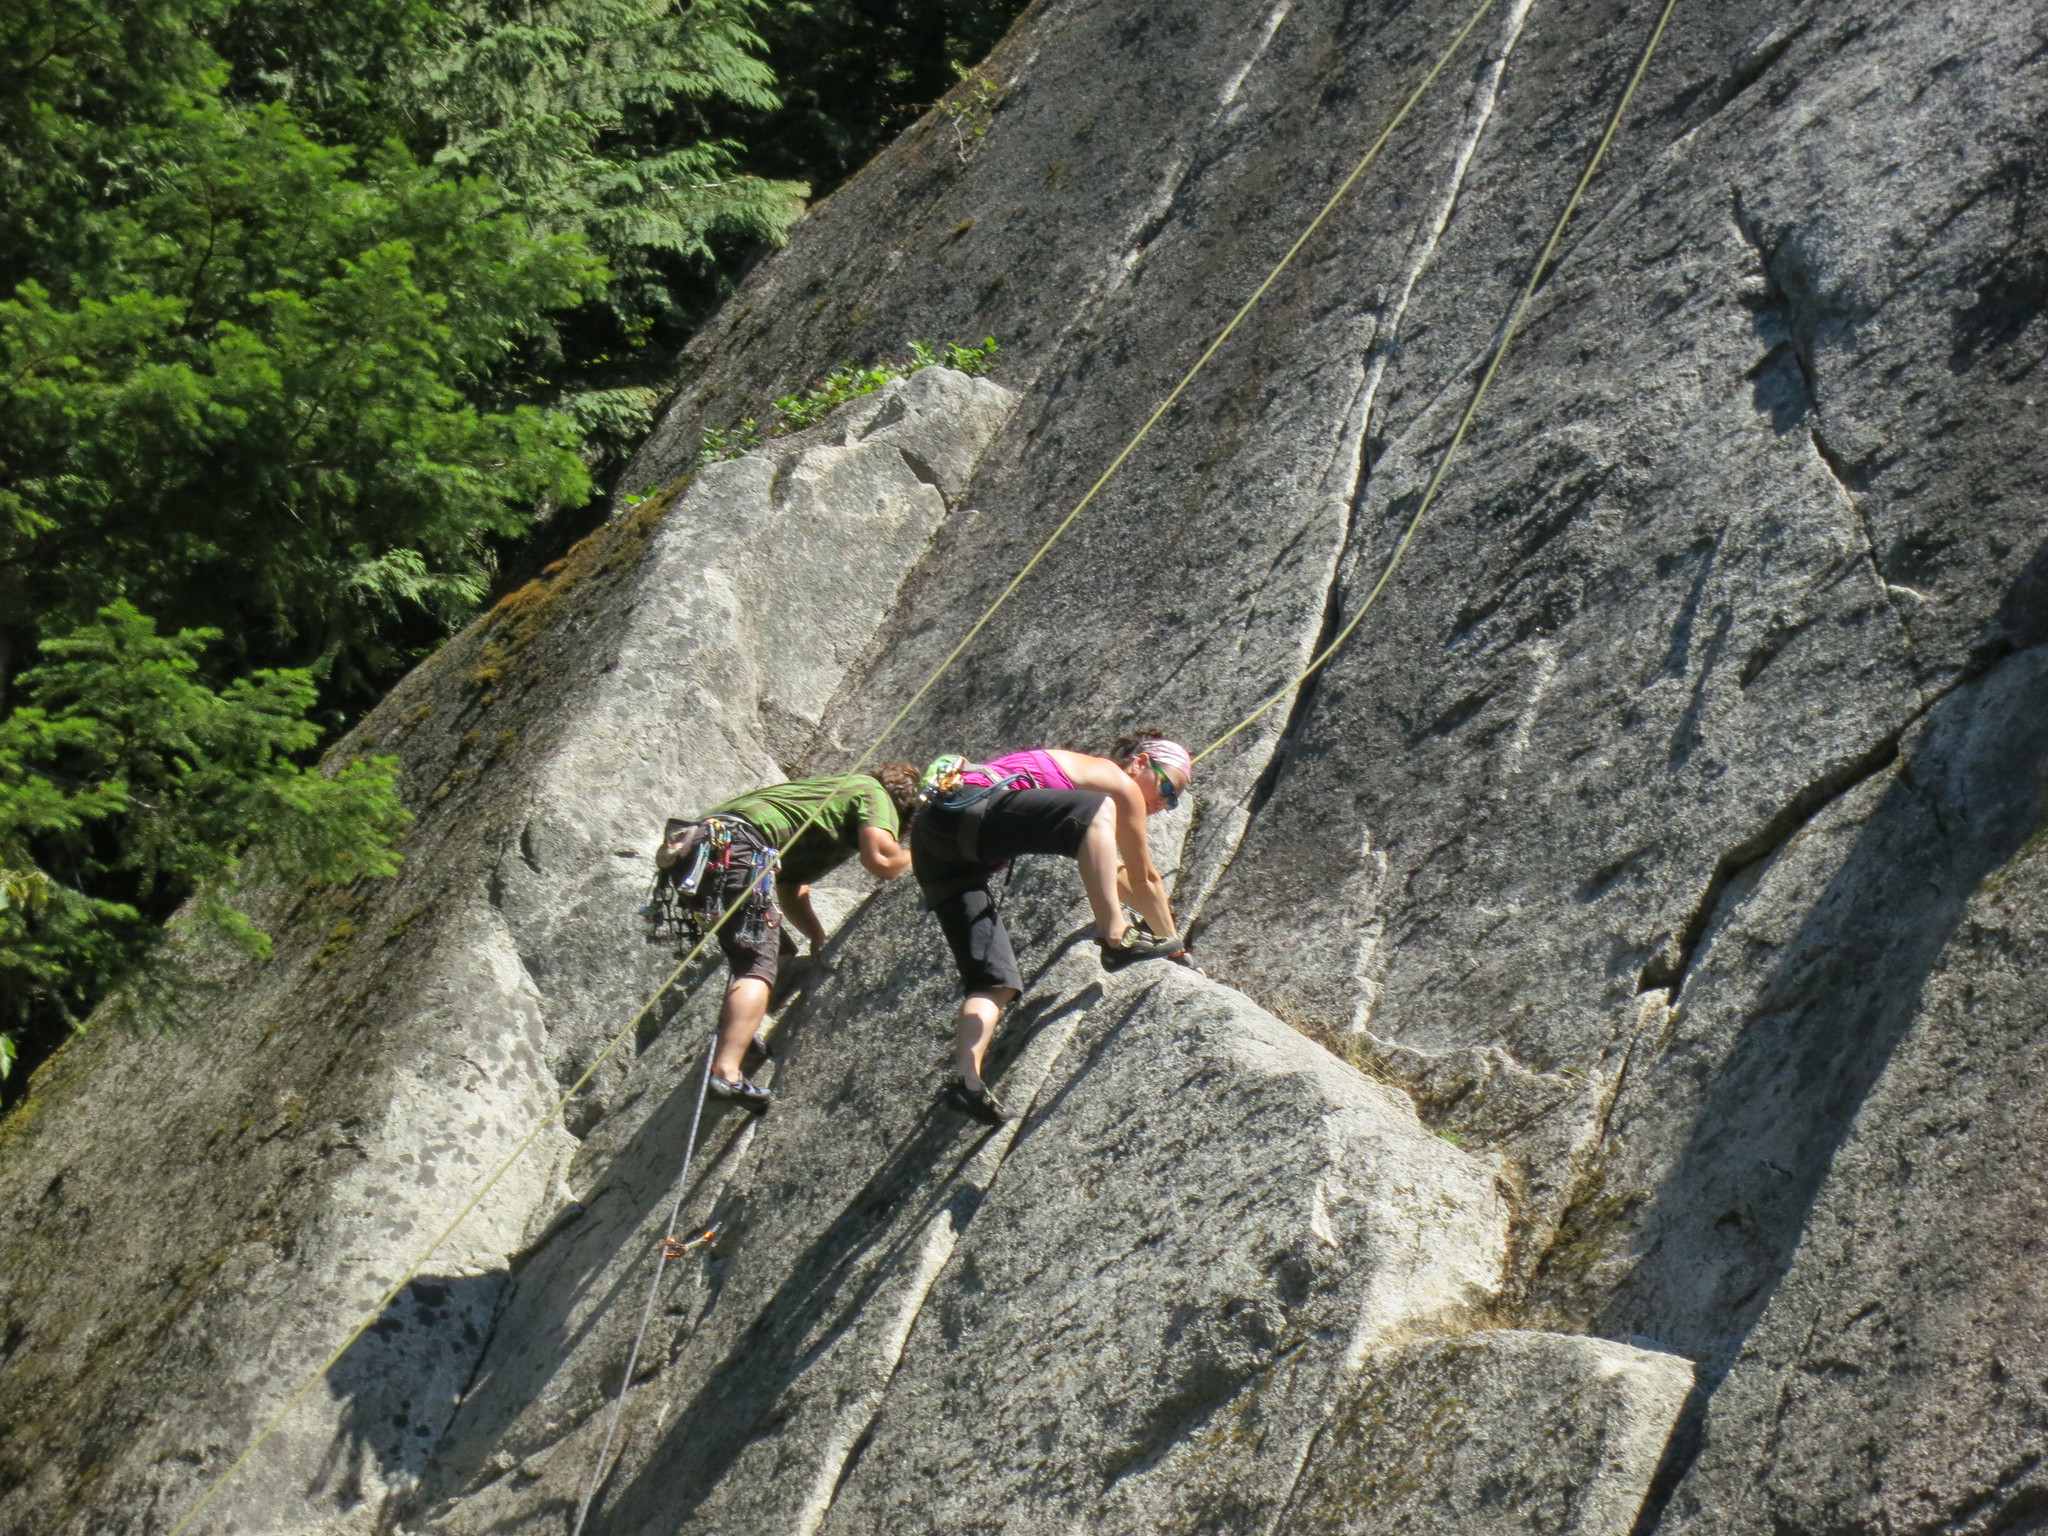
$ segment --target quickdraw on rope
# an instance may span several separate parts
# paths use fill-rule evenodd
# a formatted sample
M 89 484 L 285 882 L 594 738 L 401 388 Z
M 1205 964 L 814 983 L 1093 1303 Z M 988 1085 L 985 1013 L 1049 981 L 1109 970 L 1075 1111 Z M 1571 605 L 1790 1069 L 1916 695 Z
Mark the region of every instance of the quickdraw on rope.
M 845 777 L 855 777 L 877 758 L 883 746 L 1066 533 L 1260 301 L 1368 169 L 1495 2 L 1482 0 L 1353 168 L 1255 290 L 1071 510 L 863 752 Z M 678 962 L 666 979 L 605 1045 L 551 1107 L 476 1186 L 468 1198 L 406 1269 L 388 1286 L 356 1324 L 170 1530 L 169 1536 L 181 1536 L 396 1299 L 508 1172 L 658 1005 L 725 924 L 769 875 L 764 869 Z M 815 823 L 824 806 L 822 800 L 793 833 L 792 842 Z
M 1666 29 L 1678 0 L 1667 0 L 1657 22 L 1599 142 L 1558 219 L 1502 329 L 1471 398 L 1415 510 L 1381 574 L 1349 621 L 1302 671 L 1199 752 L 1192 759 L 1198 763 L 1250 726 L 1319 671 L 1345 644 L 1393 578 L 1439 490 L 1539 286 L 1548 273 L 1559 241 L 1601 164 Z

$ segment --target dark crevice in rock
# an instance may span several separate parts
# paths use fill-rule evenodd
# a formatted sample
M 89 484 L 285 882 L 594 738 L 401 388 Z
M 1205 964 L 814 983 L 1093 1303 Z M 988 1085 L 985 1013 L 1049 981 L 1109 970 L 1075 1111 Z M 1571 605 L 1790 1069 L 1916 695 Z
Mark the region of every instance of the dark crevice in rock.
M 1725 1196 L 1708 1202 L 1715 1164 L 1725 1167 L 1726 1148 L 1764 1146 L 1765 1113 L 1741 1119 L 1759 1080 L 1787 1058 L 1795 1064 L 1803 1092 L 1800 1128 L 1756 1165 L 1782 1183 L 1777 1190 L 1750 1191 L 1714 1225 L 1732 1224 L 1730 1242 L 1746 1244 L 1753 1257 L 1728 1264 L 1720 1337 L 1695 1335 L 1680 1351 L 1700 1362 L 1697 1383 L 1669 1444 L 1633 1536 L 1650 1536 L 1704 1449 L 1710 1405 L 1806 1239 L 1813 1203 L 1841 1147 L 1918 1013 L 1923 988 L 1973 895 L 2039 831 L 2033 792 L 2005 812 L 1978 804 L 1974 828 L 1955 827 L 1942 813 L 1942 798 L 1959 796 L 1954 756 L 1943 770 L 1941 753 L 1961 753 L 1974 772 L 2012 761 L 2000 732 L 1982 731 L 1936 745 L 1935 780 L 1949 776 L 1948 788 L 1920 781 L 1910 757 L 1857 840 L 1870 863 L 1854 877 L 1836 876 L 1830 891 L 1847 893 L 1839 904 L 1825 896 L 1809 905 L 1808 927 L 1819 935 L 1821 952 L 1839 952 L 1890 915 L 1911 912 L 1911 953 L 1888 964 L 1882 985 L 1868 988 L 1860 1005 L 1853 991 L 1864 961 L 1843 958 L 1833 973 L 1805 973 L 1776 999 L 1766 998 L 1750 1013 L 1737 1047 L 1716 1073 L 1716 1099 L 1695 1115 L 1695 1135 L 1656 1197 L 1670 1209 L 1712 1215 Z M 1661 1335 L 1701 1289 L 1702 1247 L 1684 1242 L 1684 1229 L 1668 1222 L 1649 1251 L 1645 1269 L 1629 1281 L 1639 1300 L 1625 1310 L 1611 1310 L 1599 1326 L 1611 1336 Z M 1911 817 L 1946 862 L 1921 874 L 1933 894 L 1903 908 L 1873 895 L 1891 888 L 1897 848 L 1881 841 L 1887 815 Z M 1931 1536 L 2033 1531 L 2039 1510 L 2021 1500 L 2002 1506 L 2009 1490 L 2002 1485 L 1950 1521 L 1912 1527 Z M 1886 751 L 1898 759 L 1906 736 L 1939 699 L 1922 708 L 1862 761 Z M 1786 1352 L 1795 1361 L 1815 1359 L 1814 1329 L 1803 1344 Z M 2036 774 L 2039 748 L 2013 748 Z M 1991 668 L 1977 668 L 1942 691 L 1982 679 Z M 1665 1305 L 1646 1314 L 1639 1298 L 1660 1296 Z M 1776 1423 L 1782 1423 L 1790 1400 L 1781 1395 Z M 2006 736 L 2028 736 L 2016 720 Z M 1795 937 L 1782 947 L 1790 955 L 1801 941 Z
M 1815 17 L 1809 14 L 1783 32 L 1766 40 L 1711 91 L 1705 82 L 1680 95 L 1674 103 L 1674 109 L 1680 116 L 1688 116 L 1692 107 L 1705 96 L 1705 104 L 1688 132 L 1731 106 L 1777 65 L 1797 42 L 1811 30 Z
M 1707 81 L 1679 93 L 1661 115 L 1668 121 L 1675 118 L 1684 126 L 1645 156 L 1644 164 L 1654 164 L 1675 145 L 1698 133 L 1711 119 L 1734 105 L 1768 74 L 1812 28 L 1815 17 L 1809 16 L 1794 24 L 1788 31 L 1766 40 L 1711 91 Z M 1598 237 L 1613 217 L 1641 206 L 1640 182 L 1621 187 L 1597 217 L 1576 221 L 1577 232 L 1562 244 L 1538 285 L 1538 292 L 1589 242 Z M 1820 47 L 1826 53 L 1838 52 L 1862 34 L 1859 29 L 1825 40 Z M 1796 84 L 1796 79 L 1775 86 L 1770 107 L 1776 108 Z M 1693 109 L 1704 98 L 1706 103 L 1694 116 Z
M 1126 271 L 1134 271 L 1152 246 L 1171 224 L 1199 182 L 1246 144 L 1255 141 L 1265 126 L 1263 119 L 1246 126 L 1233 110 L 1244 83 L 1268 51 L 1279 22 L 1269 15 L 1269 25 L 1262 27 L 1245 61 L 1232 72 L 1222 99 L 1208 126 L 1210 132 L 1222 134 L 1222 141 L 1198 150 L 1174 173 L 1172 189 L 1154 204 L 1154 209 L 1139 225 L 1126 244 L 1124 260 Z
M 1675 999 L 1682 991 L 1700 946 L 1725 892 L 1740 873 L 1777 852 L 1829 804 L 1894 762 L 1904 732 L 1922 712 L 1918 712 L 1855 758 L 1837 766 L 1796 793 L 1764 826 L 1723 854 L 1717 862 L 1697 903 L 1674 935 L 1676 943 L 1663 947 L 1639 975 L 1637 994 L 1670 988 Z
M 1307 723 L 1323 674 L 1319 669 L 1301 684 L 1291 705 L 1281 733 L 1275 742 L 1266 765 L 1255 782 L 1246 806 L 1247 823 L 1258 816 L 1275 793 L 1288 761 Z M 1323 619 L 1311 652 L 1312 657 L 1320 654 L 1332 642 L 1342 623 L 1342 579 L 1333 571 L 1332 582 L 1326 594 Z
M 1739 874 L 1780 849 L 1831 802 L 1890 765 L 1897 758 L 1902 737 L 1956 689 L 1984 677 L 1998 665 L 2033 646 L 2007 639 L 1982 646 L 1970 665 L 1953 673 L 1922 699 L 1900 724 L 1860 755 L 1801 789 L 1759 830 L 1721 856 L 1689 918 L 1640 973 L 1637 994 L 1669 987 L 1676 1002 L 1723 894 Z
M 828 1514 L 832 1504 L 836 1502 L 847 1483 L 851 1478 L 872 1442 L 876 1420 L 872 1417 L 854 1443 L 836 1476 L 826 1507 Z
M 948 500 L 948 509 L 951 510 L 951 501 L 946 498 L 939 474 L 926 459 L 909 448 L 899 446 L 898 450 L 906 466 L 919 481 L 937 490 L 943 500 Z
M 1745 658 L 1738 675 L 1738 688 L 1747 690 L 1791 642 L 1810 627 L 1814 621 L 1810 617 L 1793 622 L 1772 624 Z
M 1856 505 L 1857 494 L 1868 487 L 1868 472 L 1848 462 L 1828 441 L 1817 423 L 1808 421 L 1809 436 L 1817 456 L 1852 505 Z M 1868 538 L 1868 526 L 1866 521 L 1866 540 L 1870 545 L 1873 561 L 1875 557 L 1875 543 Z
M 1810 417 L 1807 424 L 1809 437 L 1817 458 L 1835 482 L 1855 517 L 1862 536 L 1866 562 L 1870 575 L 1908 650 L 1914 646 L 1912 630 L 1894 600 L 1892 584 L 1886 580 L 1879 558 L 1876 532 L 1858 493 L 1868 487 L 1870 476 L 1869 468 L 1850 463 L 1832 447 L 1817 421 Z
M 1703 1446 L 1706 1412 L 1713 1394 L 1726 1374 L 1726 1367 L 1698 1366 L 1693 1386 L 1678 1416 L 1629 1536 L 1655 1536 L 1678 1486 L 1695 1463 Z
M 1758 408 L 1768 413 L 1779 433 L 1803 426 L 1818 462 L 1834 483 L 1860 531 L 1868 573 L 1909 651 L 1914 645 L 1913 631 L 1894 600 L 1893 587 L 1885 576 L 1876 533 L 1863 502 L 1863 495 L 1890 461 L 1882 454 L 1858 461 L 1840 450 L 1821 423 L 1820 386 L 1815 359 L 1816 333 L 1825 327 L 1857 324 L 1868 307 L 1821 297 L 1803 257 L 1784 240 L 1770 240 L 1756 227 L 1738 191 L 1733 195 L 1732 218 L 1737 232 L 1756 257 L 1765 291 L 1747 301 L 1766 354 L 1749 371 Z
M 1309 656 L 1320 657 L 1342 631 L 1345 577 L 1364 524 L 1373 468 L 1387 441 L 1384 433 L 1374 431 L 1380 391 L 1399 345 L 1402 326 L 1423 276 L 1437 253 L 1463 190 L 1480 142 L 1492 120 L 1498 102 L 1500 80 L 1520 38 L 1529 7 L 1515 7 L 1485 77 L 1474 89 L 1463 139 L 1439 187 L 1427 222 L 1419 229 L 1400 288 L 1374 338 L 1359 399 L 1347 421 L 1357 419 L 1357 460 L 1345 509 L 1345 523 L 1324 604 L 1322 622 Z M 1323 674 L 1320 669 L 1301 684 L 1268 763 L 1256 781 L 1246 807 L 1248 824 L 1269 802 L 1312 710 Z
M 2011 1482 L 2034 1473 L 2040 1463 L 2037 1457 L 2029 1456 L 1995 1486 L 1963 1505 L 1936 1526 L 1928 1528 L 1928 1536 L 2037 1536 L 2048 1531 L 2048 1490 L 2036 1485 L 2013 1489 Z
M 1324 1419 L 1309 1436 L 1283 1496 L 1278 1502 L 1276 1514 L 1261 1536 L 1274 1536 L 1289 1529 L 1289 1519 L 1299 1494 L 1301 1485 L 1315 1459 L 1316 1453 L 1334 1418 L 1334 1414 Z

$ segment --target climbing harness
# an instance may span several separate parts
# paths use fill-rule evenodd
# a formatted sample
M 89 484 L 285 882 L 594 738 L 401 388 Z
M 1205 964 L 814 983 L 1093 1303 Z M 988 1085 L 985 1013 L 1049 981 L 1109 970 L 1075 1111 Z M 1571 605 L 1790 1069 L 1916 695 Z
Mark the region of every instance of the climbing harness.
M 780 868 L 777 851 L 753 824 L 740 817 L 713 816 L 694 822 L 672 820 L 666 825 L 657 871 L 646 903 L 640 908 L 648 942 L 700 946 L 719 918 L 718 900 L 742 874 L 747 879 L 734 938 L 742 945 L 758 945 L 771 935 L 774 907 L 767 880 Z
M 1032 786 L 1034 780 L 1023 770 L 1000 773 L 985 765 L 975 764 L 955 753 L 936 758 L 921 774 L 912 820 L 933 809 L 952 814 L 943 850 L 965 865 L 979 862 L 978 847 L 982 823 L 997 799 L 1011 790 Z M 977 771 L 990 781 L 985 784 L 967 784 L 964 774 Z
M 1495 3 L 1481 1 L 1347 175 L 1257 287 L 1095 481 L 857 758 L 850 773 L 862 771 L 993 619 L 1187 390 L 1366 172 Z M 706 946 L 769 876 L 762 868 L 684 954 L 658 988 L 593 1057 L 552 1106 L 474 1187 L 468 1198 L 323 1361 L 285 1401 L 167 1534 L 181 1536 L 408 1286 L 503 1178 L 655 1009 Z M 1390 578 L 1450 464 L 1449 450 L 1380 582 L 1350 623 L 1301 676 L 1197 755 L 1198 761 L 1239 733 L 1334 655 Z M 683 1168 L 641 1326 L 643 1337 L 684 1199 L 716 1042 L 708 1047 Z M 1677 0 L 1669 0 L 1600 146 L 1567 207 L 1566 220 L 1591 179 L 1662 36 Z M 636 1340 L 594 1475 L 576 1522 L 578 1536 L 601 1481 L 639 1352 Z M 1456 449 L 1526 304 L 1517 307 L 1452 447 Z M 1561 235 L 1565 219 L 1560 221 L 1530 283 L 1532 293 Z M 821 803 L 798 828 L 796 837 L 815 824 L 824 808 Z

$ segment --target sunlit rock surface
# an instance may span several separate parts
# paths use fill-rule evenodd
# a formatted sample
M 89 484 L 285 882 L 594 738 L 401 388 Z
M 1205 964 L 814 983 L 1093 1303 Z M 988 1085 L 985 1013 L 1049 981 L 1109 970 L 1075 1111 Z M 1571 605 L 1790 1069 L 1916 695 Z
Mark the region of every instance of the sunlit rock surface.
M 786 1016 L 776 1111 L 757 1125 L 713 1113 L 690 1213 L 731 1213 L 733 1240 L 670 1271 L 588 1530 L 617 1536 L 701 1530 L 1339 1530 L 1362 1509 L 1385 1530 L 2016 1535 L 2044 1519 L 2035 1067 L 2048 595 L 2041 181 L 2048 53 L 2032 6 L 1684 0 L 1407 564 L 1330 669 L 1204 762 L 1191 809 L 1160 824 L 1211 980 L 1094 971 L 1070 868 L 1020 868 L 1010 900 L 1035 976 L 1000 1054 L 1023 1124 L 991 1138 L 936 1109 L 953 988 L 935 926 L 900 889 L 852 912 L 828 974 Z M 1469 13 L 1461 2 L 1364 9 L 1330 0 L 1041 0 L 954 100 L 912 129 L 769 255 L 691 349 L 611 529 L 408 678 L 348 747 L 399 754 L 422 825 L 396 882 L 276 898 L 279 955 L 260 969 L 217 960 L 173 1030 L 84 1034 L 0 1135 L 0 1530 L 164 1533 L 534 1125 L 534 1146 L 195 1529 L 227 1532 L 564 1531 L 590 1478 L 671 1192 L 715 984 L 699 973 L 634 1023 L 670 961 L 640 944 L 634 918 L 659 820 L 775 774 L 843 767 L 922 685 L 1288 245 Z M 1291 677 L 1376 580 L 1655 18 L 1621 0 L 1500 0 L 1346 205 L 887 745 L 902 756 L 1107 741 L 1142 722 L 1204 745 Z M 758 455 L 694 474 L 699 441 L 840 361 L 996 335 L 993 385 L 932 372 Z M 539 1114 L 624 1025 L 628 1037 L 562 1118 Z

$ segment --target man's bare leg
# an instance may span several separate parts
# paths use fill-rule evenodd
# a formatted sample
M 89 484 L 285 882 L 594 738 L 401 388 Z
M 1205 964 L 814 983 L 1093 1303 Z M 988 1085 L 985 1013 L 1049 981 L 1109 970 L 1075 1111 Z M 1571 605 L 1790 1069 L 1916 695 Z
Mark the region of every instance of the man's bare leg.
M 713 1075 L 727 1082 L 736 1082 L 742 1078 L 742 1061 L 746 1050 L 765 1018 L 770 995 L 769 985 L 757 977 L 744 977 L 730 983 L 724 998 L 719 1025 L 719 1042 L 713 1065 Z
M 1012 987 L 970 993 L 964 1001 L 956 1018 L 956 1065 L 963 1083 L 970 1091 L 980 1091 L 984 1086 L 980 1074 L 988 1047 L 1005 1006 L 1019 994 Z

